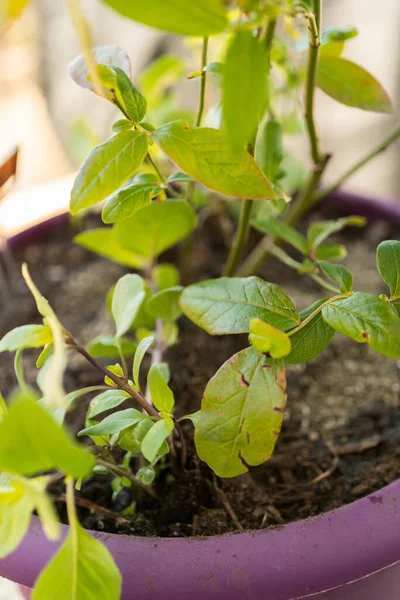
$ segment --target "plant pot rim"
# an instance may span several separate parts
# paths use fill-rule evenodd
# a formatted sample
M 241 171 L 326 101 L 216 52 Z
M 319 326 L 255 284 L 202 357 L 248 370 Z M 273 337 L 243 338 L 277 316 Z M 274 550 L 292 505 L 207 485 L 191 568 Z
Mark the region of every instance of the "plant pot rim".
M 332 511 L 273 529 L 199 538 L 164 538 L 131 536 L 91 531 L 92 535 L 104 543 L 112 553 L 123 574 L 124 584 L 124 599 L 148 597 L 160 600 L 196 600 L 206 596 L 208 600 L 228 600 L 259 599 L 267 596 L 273 600 L 298 600 L 302 598 L 322 597 L 321 593 L 361 580 L 400 564 L 400 539 L 398 524 L 400 509 L 400 479 L 393 483 L 366 497 Z M 0 562 L 0 575 L 30 588 L 41 569 L 57 548 L 57 544 L 47 541 L 42 532 L 38 518 L 34 516 L 24 541 L 14 553 Z M 329 204 L 339 211 L 400 222 L 400 204 L 388 201 L 379 202 L 346 193 L 338 193 L 329 198 Z M 12 245 L 25 243 L 67 216 L 62 215 L 34 227 L 11 240 Z M 62 525 L 63 537 L 68 533 L 68 525 Z M 361 598 L 374 600 L 377 596 L 367 594 Z M 343 597 L 333 595 L 328 598 L 335 600 Z M 133 588 L 136 596 L 130 595 Z

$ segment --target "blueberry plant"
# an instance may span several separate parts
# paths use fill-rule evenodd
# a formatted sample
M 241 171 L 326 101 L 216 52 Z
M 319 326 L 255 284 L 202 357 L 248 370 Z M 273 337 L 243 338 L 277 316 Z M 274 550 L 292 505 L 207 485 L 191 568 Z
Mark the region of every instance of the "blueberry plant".
M 400 126 L 326 188 L 321 181 L 331 156 L 320 147 L 314 108 L 317 87 L 340 103 L 369 111 L 391 113 L 391 101 L 382 86 L 362 67 L 341 56 L 345 44 L 357 31 L 321 27 L 321 0 L 133 0 L 104 0 L 111 8 L 129 18 L 164 31 L 195 38 L 192 47 L 202 55 L 198 65 L 191 59 L 189 79 L 199 83 L 199 105 L 196 115 L 179 107 L 179 82 L 188 75 L 187 64 L 177 55 L 164 55 L 154 61 L 133 85 L 129 57 L 120 47 L 91 47 L 78 3 L 70 0 L 71 10 L 84 51 L 69 67 L 73 81 L 115 105 L 120 113 L 110 138 L 92 150 L 77 176 L 71 193 L 71 215 L 81 215 L 99 203 L 104 226 L 79 233 L 74 242 L 135 272 L 124 275 L 110 292 L 106 302 L 115 324 L 114 335 L 96 337 L 86 348 L 64 327 L 45 298 L 41 296 L 24 265 L 23 273 L 44 322 L 15 328 L 0 341 L 0 351 L 14 352 L 18 387 L 7 403 L 0 397 L 0 558 L 14 551 L 26 534 L 33 511 L 39 515 L 46 537 L 57 540 L 61 529 L 47 486 L 56 479 L 65 479 L 69 534 L 37 580 L 32 598 L 118 599 L 122 579 L 109 551 L 83 529 L 77 519 L 75 489 L 97 472 L 112 473 L 114 493 L 126 486 L 151 495 L 159 467 L 172 462 L 185 469 L 189 440 L 181 423 L 192 420 L 197 454 L 219 478 L 235 477 L 270 459 L 281 428 L 286 400 L 285 364 L 309 362 L 327 347 L 338 332 L 392 359 L 400 359 L 400 241 L 385 241 L 377 248 L 377 268 L 389 291 L 381 296 L 355 291 L 351 272 L 340 263 L 347 253 L 343 245 L 329 242 L 330 236 L 346 227 L 363 227 L 364 219 L 358 216 L 311 222 L 305 234 L 294 228 L 302 216 L 400 136 Z M 182 314 L 211 335 L 248 334 L 249 345 L 225 362 L 207 384 L 199 411 L 178 419 L 174 415 L 175 400 L 165 356 L 168 347 L 179 343 L 179 324 Z M 237 225 L 221 277 L 190 283 L 193 233 L 204 211 L 217 218 L 221 203 Z M 321 299 L 299 312 L 282 288 L 256 275 L 270 254 L 322 287 Z M 102 375 L 103 384 L 66 393 L 63 380 L 69 354 L 79 352 Z M 65 414 L 87 394 L 93 395 L 80 436 L 85 446 L 72 439 L 64 423 Z M 287 136 L 297 133 L 308 135 L 311 168 L 301 167 L 285 149 Z M 37 387 L 26 384 L 21 356 L 26 348 L 39 348 Z M 180 243 L 182 249 L 182 270 L 163 260 L 163 252 Z M 246 244 L 251 227 L 262 234 L 256 247 L 246 256 Z M 142 362 L 147 353 L 152 365 L 144 371 Z M 216 102 L 205 115 L 211 95 Z

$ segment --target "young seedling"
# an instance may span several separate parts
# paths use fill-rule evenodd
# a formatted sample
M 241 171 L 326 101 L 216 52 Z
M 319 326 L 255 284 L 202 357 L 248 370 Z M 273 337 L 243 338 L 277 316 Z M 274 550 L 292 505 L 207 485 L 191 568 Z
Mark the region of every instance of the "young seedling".
M 365 219 L 355 216 L 327 221 L 312 221 L 304 234 L 294 227 L 301 218 L 400 135 L 400 126 L 326 188 L 322 180 L 331 156 L 321 148 L 314 111 L 316 87 L 343 104 L 369 111 L 390 113 L 391 101 L 382 86 L 362 67 L 341 56 L 346 41 L 358 34 L 355 29 L 324 29 L 321 24 L 321 0 L 235 0 L 201 0 L 176 3 L 104 0 L 110 7 L 129 18 L 164 31 L 201 38 L 201 61 L 187 65 L 179 56 L 161 56 L 146 69 L 139 82 L 132 83 L 129 56 L 119 47 L 92 48 L 78 1 L 68 2 L 85 52 L 71 64 L 70 73 L 75 82 L 120 110 L 111 137 L 92 150 L 77 176 L 71 194 L 71 215 L 81 215 L 101 202 L 104 226 L 79 233 L 76 244 L 135 271 L 122 277 L 108 294 L 107 305 L 115 324 L 115 334 L 97 337 L 85 348 L 65 328 L 23 267 L 24 277 L 35 298 L 44 323 L 16 328 L 0 341 L 0 351 L 17 352 L 15 364 L 19 389 L 7 404 L 0 398 L 0 557 L 12 552 L 25 535 L 32 511 L 37 510 L 49 539 L 58 538 L 58 523 L 47 488 L 52 477 L 65 477 L 70 535 L 36 582 L 33 598 L 37 600 L 68 590 L 68 599 L 119 598 L 121 578 L 108 552 L 80 527 L 75 510 L 74 487 L 95 473 L 111 473 L 114 496 L 125 486 L 156 497 L 158 471 L 168 465 L 185 469 L 190 438 L 180 425 L 185 419 L 193 422 L 195 451 L 214 473 L 215 491 L 236 524 L 237 520 L 215 477 L 235 477 L 270 459 L 281 429 L 287 399 L 285 365 L 311 361 L 340 333 L 392 359 L 400 359 L 400 241 L 385 241 L 377 249 L 377 268 L 388 289 L 387 296 L 356 291 L 350 271 L 340 263 L 346 256 L 345 246 L 330 241 L 330 236 L 346 227 L 364 227 Z M 175 401 L 165 356 L 169 347 L 179 343 L 179 319 L 183 315 L 211 335 L 249 334 L 249 344 L 225 362 L 207 384 L 198 412 L 178 420 L 174 414 Z M 183 285 L 191 271 L 193 233 L 205 217 L 220 218 L 222 205 L 227 215 L 236 215 L 237 226 L 221 277 Z M 322 287 L 321 299 L 299 312 L 282 287 L 256 276 L 270 254 L 303 276 Z M 78 352 L 100 373 L 101 384 L 65 394 L 63 377 L 70 352 Z M 85 449 L 70 438 L 63 423 L 66 413 L 87 394 L 93 392 L 79 438 L 91 444 Z M 286 136 L 306 130 L 312 165 L 307 172 L 287 152 Z M 176 86 L 188 71 L 200 94 L 196 114 L 179 109 Z M 42 349 L 38 362 L 38 391 L 24 381 L 22 353 L 26 348 Z M 173 264 L 163 262 L 163 253 L 179 243 L 183 245 L 184 278 Z M 206 91 L 213 84 L 219 103 L 207 115 L 213 126 L 203 126 L 207 107 Z M 247 240 L 251 227 L 264 236 L 246 257 Z M 214 51 L 213 37 L 220 33 L 221 56 Z M 304 90 L 304 103 L 299 102 L 299 91 Z

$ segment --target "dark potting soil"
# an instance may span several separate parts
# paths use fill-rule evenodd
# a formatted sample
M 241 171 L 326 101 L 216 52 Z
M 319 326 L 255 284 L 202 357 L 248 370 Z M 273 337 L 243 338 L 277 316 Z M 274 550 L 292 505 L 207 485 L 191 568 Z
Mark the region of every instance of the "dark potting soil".
M 288 367 L 288 399 L 283 428 L 273 456 L 265 465 L 235 479 L 217 480 L 205 465 L 198 460 L 192 448 L 192 427 L 187 423 L 185 428 L 189 449 L 189 459 L 185 471 L 167 462 L 162 465 L 154 487 L 159 499 L 125 488 L 117 498 L 112 498 L 109 475 L 97 475 L 83 485 L 78 499 L 82 504 L 93 503 L 103 508 L 102 514 L 80 506 L 81 523 L 87 528 L 140 535 L 181 536 L 221 534 L 242 529 L 262 529 L 313 516 L 353 501 L 385 486 L 400 476 L 400 363 L 381 356 L 364 344 L 358 344 L 337 334 L 331 346 L 310 363 Z M 16 263 L 27 262 L 36 284 L 48 298 L 64 325 L 83 344 L 100 334 L 112 333 L 112 322 L 104 304 L 106 292 L 126 270 L 72 244 L 73 228 L 65 225 L 56 228 L 36 243 L 14 251 Z M 246 336 L 211 337 L 182 317 L 180 321 L 180 343 L 169 350 L 166 359 L 170 363 L 178 416 L 198 410 L 205 386 L 223 362 L 246 345 Z M 354 272 L 356 289 L 373 293 L 386 291 L 375 267 L 375 247 L 382 239 L 399 237 L 399 230 L 386 223 L 373 223 L 365 231 L 349 230 L 335 241 L 345 242 L 350 252 L 344 264 Z M 204 223 L 195 243 L 193 274 L 195 280 L 218 276 L 227 251 L 222 230 L 214 223 Z M 301 310 L 326 294 L 310 281 L 271 259 L 261 274 L 265 279 L 281 285 Z M 0 336 L 16 325 L 40 321 L 33 303 L 20 281 L 13 297 L 0 311 Z M 98 373 L 78 355 L 71 355 L 65 382 L 68 391 L 101 382 Z M 2 354 L 0 358 L 0 388 L 6 396 L 15 386 L 12 355 Z M 79 402 L 66 421 L 75 434 L 82 426 L 89 397 Z M 27 380 L 34 383 L 36 352 L 26 352 L 24 359 Z M 123 518 L 118 514 L 133 501 L 137 502 L 134 516 Z M 57 500 L 64 492 L 62 482 L 50 489 Z M 66 515 L 62 499 L 57 501 L 61 517 Z M 177 259 L 176 253 L 171 253 L 167 260 Z

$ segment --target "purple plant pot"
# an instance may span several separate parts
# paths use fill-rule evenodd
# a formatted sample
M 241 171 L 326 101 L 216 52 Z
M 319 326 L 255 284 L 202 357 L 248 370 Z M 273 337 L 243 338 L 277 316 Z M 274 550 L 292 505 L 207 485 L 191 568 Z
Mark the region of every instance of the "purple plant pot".
M 123 600 L 137 600 L 144 598 L 151 600 L 228 600 L 299 600 L 305 598 L 320 600 L 397 600 L 400 596 L 400 480 L 376 493 L 334 511 L 276 529 L 196 539 L 147 538 L 92 532 L 93 536 L 103 542 L 113 555 L 123 575 Z M 0 575 L 28 588 L 32 587 L 38 574 L 54 553 L 60 543 L 49 542 L 44 536 L 37 518 L 33 517 L 29 530 L 23 542 L 15 552 L 0 562 Z M 400 205 L 389 202 L 377 203 L 353 195 L 339 193 L 330 198 L 329 203 L 335 210 L 400 222 Z M 68 527 L 63 525 L 63 538 L 68 533 Z

